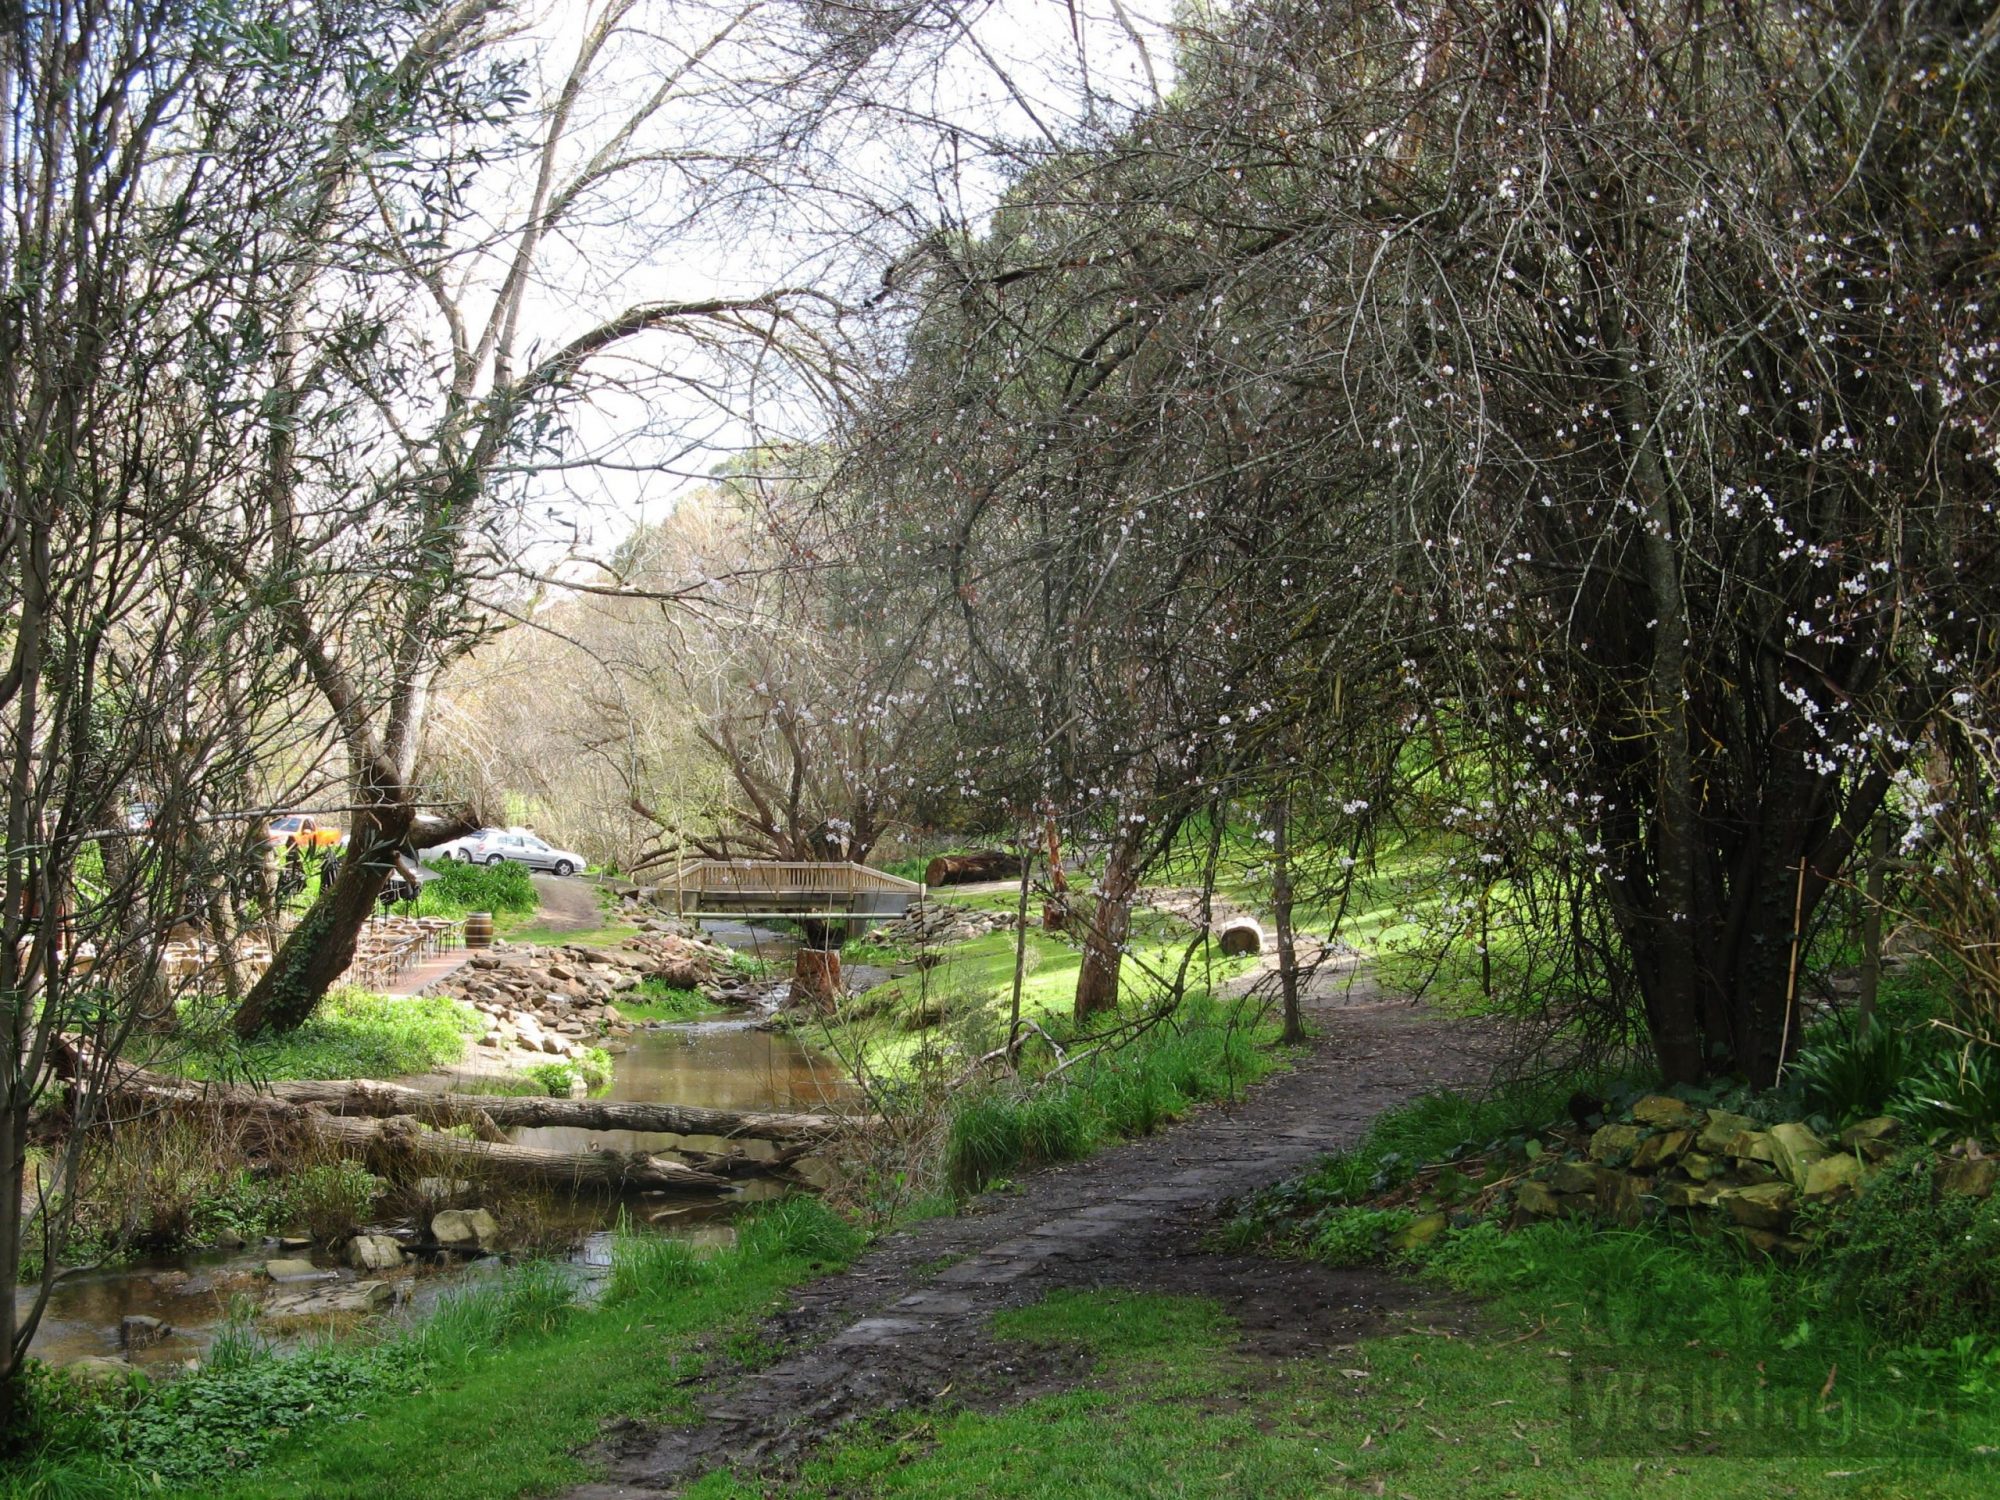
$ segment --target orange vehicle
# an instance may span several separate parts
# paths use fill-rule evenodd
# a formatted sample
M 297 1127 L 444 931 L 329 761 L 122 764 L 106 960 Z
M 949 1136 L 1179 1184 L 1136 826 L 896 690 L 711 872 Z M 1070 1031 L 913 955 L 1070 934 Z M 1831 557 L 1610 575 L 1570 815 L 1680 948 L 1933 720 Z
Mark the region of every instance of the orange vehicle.
M 275 845 L 289 845 L 308 853 L 332 847 L 340 843 L 344 836 L 339 829 L 321 823 L 313 816 L 294 814 L 275 819 L 267 827 L 267 839 Z

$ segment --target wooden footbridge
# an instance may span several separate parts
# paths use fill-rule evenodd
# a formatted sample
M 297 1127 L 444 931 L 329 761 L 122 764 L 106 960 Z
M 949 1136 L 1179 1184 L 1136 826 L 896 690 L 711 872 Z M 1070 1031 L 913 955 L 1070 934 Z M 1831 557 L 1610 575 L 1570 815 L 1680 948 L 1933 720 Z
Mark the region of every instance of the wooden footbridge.
M 922 900 L 924 885 L 850 862 L 711 860 L 683 863 L 671 878 L 677 913 L 685 918 L 724 917 L 741 920 L 781 918 L 853 921 L 891 921 L 903 915 L 913 901 Z

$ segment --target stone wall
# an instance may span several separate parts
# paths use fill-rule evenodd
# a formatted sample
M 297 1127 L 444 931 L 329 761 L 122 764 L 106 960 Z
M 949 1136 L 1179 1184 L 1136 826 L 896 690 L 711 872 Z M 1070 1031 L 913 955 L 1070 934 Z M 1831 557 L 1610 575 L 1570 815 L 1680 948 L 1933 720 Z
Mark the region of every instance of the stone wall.
M 1726 1111 L 1701 1109 L 1666 1095 L 1640 1099 L 1624 1118 L 1600 1126 L 1578 1148 L 1558 1158 L 1543 1157 L 1514 1187 L 1516 1222 L 1575 1213 L 1630 1225 L 1668 1214 L 1682 1215 L 1698 1228 L 1732 1227 L 1761 1250 L 1790 1257 L 1802 1252 L 1823 1215 L 1805 1212 L 1816 1207 L 1834 1211 L 1852 1200 L 1870 1175 L 1902 1146 L 1902 1122 L 1887 1116 L 1861 1121 L 1828 1142 L 1802 1122 L 1763 1123 Z M 1968 1141 L 1949 1154 L 1938 1175 L 1944 1190 L 1990 1196 L 2000 1175 L 2000 1158 L 1984 1156 Z

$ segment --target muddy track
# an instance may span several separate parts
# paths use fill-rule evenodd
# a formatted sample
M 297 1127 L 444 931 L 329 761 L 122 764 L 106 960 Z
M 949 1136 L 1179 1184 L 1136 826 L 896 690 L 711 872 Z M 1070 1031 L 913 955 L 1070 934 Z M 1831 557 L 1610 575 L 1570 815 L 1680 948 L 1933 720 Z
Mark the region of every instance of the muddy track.
M 699 1398 L 703 1420 L 684 1428 L 615 1423 L 593 1455 L 608 1477 L 572 1492 L 568 1500 L 655 1500 L 713 1469 L 783 1470 L 847 1424 L 934 1401 L 948 1389 L 952 1404 L 989 1406 L 1057 1391 L 1081 1379 L 1077 1355 L 996 1341 L 989 1330 L 994 1312 L 1031 1303 L 1060 1288 L 1114 1288 L 1212 1297 L 1235 1317 L 1247 1355 L 1278 1359 L 1316 1353 L 1377 1331 L 1398 1312 L 1452 1316 L 1422 1289 L 1382 1274 L 1212 1253 L 1203 1240 L 1243 1195 L 1295 1173 L 1320 1153 L 1354 1142 L 1376 1115 L 1432 1088 L 1483 1082 L 1498 1048 L 1491 1030 L 1400 1003 L 1352 1003 L 1321 1011 L 1322 1040 L 1300 1066 L 1159 1134 L 1103 1152 L 1088 1162 L 1031 1174 L 1011 1193 L 986 1196 L 962 1217 L 923 1223 L 884 1238 L 849 1270 L 803 1288 L 763 1332 L 783 1352 L 758 1371 L 715 1382 Z

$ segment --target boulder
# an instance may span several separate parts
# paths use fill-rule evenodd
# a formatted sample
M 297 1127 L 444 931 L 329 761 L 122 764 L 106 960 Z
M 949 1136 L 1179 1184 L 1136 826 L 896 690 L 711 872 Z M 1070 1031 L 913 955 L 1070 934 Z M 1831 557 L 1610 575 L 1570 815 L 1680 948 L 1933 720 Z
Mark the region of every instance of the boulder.
M 1522 1212 L 1540 1217 L 1551 1217 L 1559 1215 L 1564 1211 L 1564 1203 L 1547 1184 L 1529 1177 L 1518 1183 L 1515 1189 L 1515 1203 Z
M 1724 1188 L 1717 1192 L 1714 1200 L 1737 1224 L 1756 1229 L 1782 1230 L 1788 1226 L 1796 1199 L 1796 1192 L 1788 1183 L 1772 1182 L 1752 1186 Z
M 1707 1182 L 1715 1175 L 1716 1165 L 1713 1157 L 1697 1152 L 1685 1152 L 1679 1157 L 1678 1166 L 1685 1175 L 1696 1182 Z
M 499 1225 L 490 1212 L 482 1207 L 471 1209 L 446 1209 L 434 1216 L 431 1223 L 432 1234 L 439 1244 L 452 1248 L 490 1250 L 498 1245 L 500 1238 Z
M 391 1236 L 380 1234 L 360 1234 L 349 1241 L 346 1254 L 349 1265 L 360 1271 L 375 1271 L 391 1269 L 401 1266 L 405 1257 L 400 1243 Z
M 1858 1150 L 1871 1162 L 1884 1160 L 1895 1152 L 1895 1143 L 1902 1134 L 1902 1122 L 1894 1117 L 1882 1116 L 1858 1122 L 1840 1133 L 1838 1140 L 1839 1148 L 1849 1151 Z
M 1653 1183 L 1652 1177 L 1633 1175 L 1617 1171 L 1605 1170 L 1599 1174 L 1595 1201 L 1598 1214 L 1630 1227 L 1642 1222 L 1648 1215 Z
M 1697 1118 L 1696 1111 L 1682 1100 L 1663 1095 L 1653 1095 L 1639 1100 L 1632 1108 L 1631 1113 L 1634 1121 L 1661 1129 L 1675 1129 L 1694 1126 Z
M 61 1367 L 72 1381 L 81 1386 L 91 1388 L 109 1384 L 122 1384 L 137 1373 L 136 1368 L 124 1360 L 107 1356 L 89 1356 L 69 1363 Z
M 1548 1176 L 1549 1183 L 1556 1191 L 1566 1193 L 1595 1192 L 1597 1185 L 1597 1172 L 1587 1163 L 1579 1161 L 1564 1161 L 1557 1164 Z
M 1602 1126 L 1592 1136 L 1589 1149 L 1590 1157 L 1601 1162 L 1620 1156 L 1629 1156 L 1638 1146 L 1646 1134 L 1640 1127 L 1630 1124 L 1614 1123 Z
M 1693 1182 L 1669 1181 L 1662 1186 L 1660 1195 L 1662 1200 L 1668 1207 L 1686 1209 L 1712 1207 L 1718 1195 L 1723 1189 L 1717 1185 Z
M 311 1260 L 302 1258 L 278 1258 L 265 1261 L 264 1273 L 275 1282 L 293 1282 L 331 1279 L 335 1273 L 315 1266 Z
M 1651 1172 L 1671 1164 L 1679 1158 L 1692 1138 L 1693 1132 L 1687 1128 L 1666 1130 L 1663 1134 L 1647 1137 L 1633 1152 L 1630 1165 L 1634 1171 Z
M 171 1327 L 158 1318 L 145 1315 L 127 1315 L 121 1320 L 120 1339 L 122 1346 L 128 1350 L 137 1350 L 149 1347 L 170 1336 L 174 1332 Z
M 1437 1238 L 1448 1226 L 1448 1217 L 1443 1213 L 1431 1213 L 1418 1218 L 1391 1235 L 1388 1242 L 1391 1249 L 1406 1252 L 1419 1248 Z
M 1947 1191 L 1983 1198 L 1992 1196 L 2000 1176 L 2000 1158 L 1956 1159 L 1946 1163 L 1940 1177 L 1941 1186 Z
M 1740 1162 L 1759 1162 L 1773 1166 L 1777 1160 L 1776 1149 L 1769 1132 L 1759 1129 L 1740 1131 L 1724 1147 L 1724 1153 Z
M 1859 1188 L 1863 1175 L 1859 1158 L 1852 1153 L 1842 1152 L 1828 1155 L 1807 1166 L 1799 1187 L 1801 1196 L 1806 1202 L 1838 1202 L 1852 1197 Z
M 387 1305 L 394 1300 L 395 1290 L 392 1284 L 381 1280 L 359 1280 L 349 1283 L 281 1294 L 273 1297 L 264 1307 L 263 1314 L 267 1319 L 290 1319 L 365 1313 Z
M 1225 956 L 1260 955 L 1265 949 L 1265 934 L 1260 922 L 1251 917 L 1236 917 L 1225 923 L 1218 934 L 1217 943 L 1219 952 Z
M 1717 1110 L 1709 1113 L 1695 1140 L 1696 1150 L 1713 1155 L 1726 1153 L 1732 1141 L 1740 1134 L 1758 1129 L 1756 1122 L 1748 1117 Z
M 1772 1145 L 1772 1163 L 1783 1177 L 1795 1187 L 1803 1187 L 1808 1168 L 1829 1154 L 1827 1146 L 1804 1124 L 1786 1121 L 1772 1127 L 1768 1134 Z

